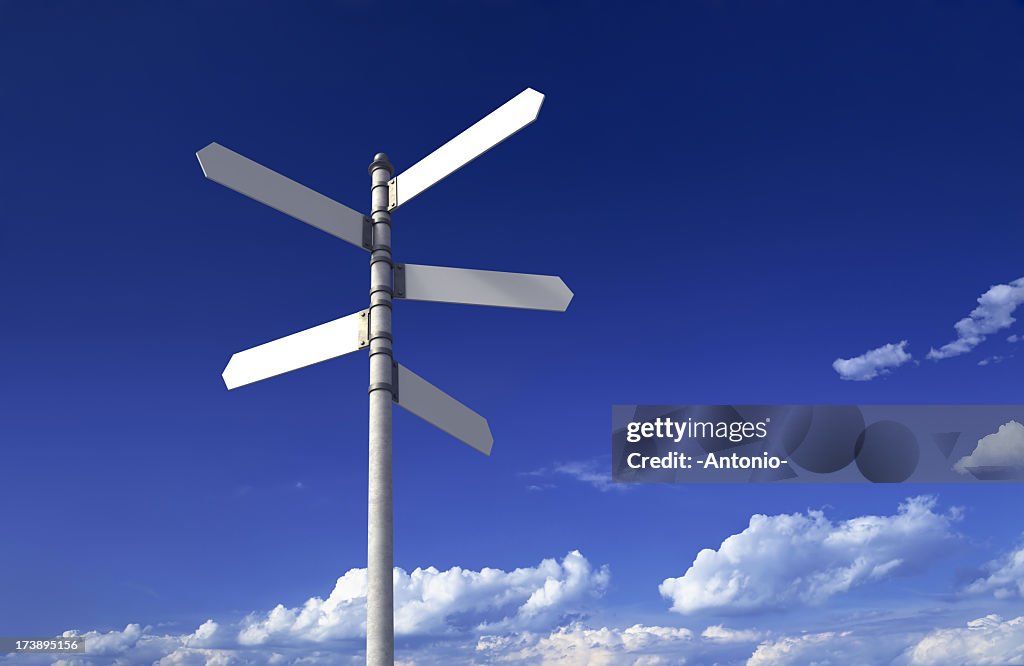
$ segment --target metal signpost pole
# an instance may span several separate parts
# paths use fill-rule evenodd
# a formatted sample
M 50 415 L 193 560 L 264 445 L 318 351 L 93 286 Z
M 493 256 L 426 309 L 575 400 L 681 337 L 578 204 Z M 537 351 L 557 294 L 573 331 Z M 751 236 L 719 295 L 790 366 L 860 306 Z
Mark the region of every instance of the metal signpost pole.
M 393 586 L 393 503 L 392 480 L 392 408 L 394 399 L 392 333 L 392 282 L 391 217 L 388 211 L 388 183 L 394 170 L 385 153 L 378 153 L 370 166 L 372 242 L 370 266 L 369 349 L 370 378 L 369 393 L 369 481 L 368 504 L 368 569 L 366 661 L 368 666 L 394 666 Z

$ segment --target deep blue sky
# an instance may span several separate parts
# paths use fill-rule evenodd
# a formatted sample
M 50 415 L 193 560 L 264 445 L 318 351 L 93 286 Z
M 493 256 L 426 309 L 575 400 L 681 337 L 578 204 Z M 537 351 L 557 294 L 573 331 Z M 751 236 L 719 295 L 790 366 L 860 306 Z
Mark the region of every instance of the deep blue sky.
M 1022 401 L 1021 356 L 979 368 L 981 357 L 1014 353 L 1002 333 L 964 357 L 925 362 L 927 349 L 946 343 L 986 288 L 1024 276 L 1024 4 L 1017 2 L 391 2 L 0 2 L 0 526 L 0 635 L 166 623 L 191 632 L 199 622 L 323 596 L 343 571 L 365 565 L 366 360 L 352 356 L 228 393 L 219 375 L 231 353 L 366 307 L 367 254 L 204 179 L 193 153 L 215 140 L 354 208 L 367 208 L 370 159 L 385 150 L 400 172 L 527 86 L 548 95 L 537 123 L 395 213 L 393 246 L 400 260 L 561 275 L 577 295 L 565 315 L 402 301 L 395 310 L 397 359 L 489 418 L 496 442 L 489 460 L 403 412 L 395 420 L 396 565 L 511 569 L 576 550 L 613 571 L 603 611 L 627 625 L 667 611 L 657 583 L 683 574 L 697 553 L 744 529 L 750 516 L 829 506 L 834 518 L 893 513 L 900 499 L 925 492 L 966 508 L 964 566 L 977 566 L 1015 543 L 1024 525 L 1003 512 L 1020 497 L 1018 487 L 647 487 L 613 493 L 553 472 L 544 491 L 528 491 L 529 472 L 608 456 L 610 406 L 615 403 L 1013 403 Z M 831 362 L 905 339 L 917 361 L 870 382 L 841 381 Z M 951 590 L 955 566 L 949 564 L 914 583 L 931 595 Z

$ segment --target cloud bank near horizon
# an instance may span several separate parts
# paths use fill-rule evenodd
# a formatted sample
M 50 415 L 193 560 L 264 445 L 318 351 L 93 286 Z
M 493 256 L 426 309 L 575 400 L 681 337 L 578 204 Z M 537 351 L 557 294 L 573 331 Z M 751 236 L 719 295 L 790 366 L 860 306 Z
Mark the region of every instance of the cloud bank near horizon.
M 1024 597 L 1024 546 L 1019 546 L 986 564 L 983 572 L 951 598 L 951 604 L 963 603 L 958 615 L 922 630 L 919 617 L 908 622 L 877 620 L 873 628 L 852 621 L 847 629 L 807 626 L 817 614 L 797 613 L 769 628 L 756 623 L 788 617 L 778 610 L 820 606 L 852 590 L 920 570 L 960 537 L 953 529 L 962 515 L 958 509 L 940 511 L 933 497 L 910 497 L 888 515 L 863 514 L 844 520 L 831 520 L 821 511 L 751 516 L 747 528 L 724 539 L 718 548 L 700 550 L 683 576 L 664 580 L 658 591 L 673 602 L 663 621 L 619 625 L 592 620 L 605 610 L 595 604 L 606 594 L 612 576 L 607 566 L 595 566 L 577 550 L 520 569 L 395 569 L 396 629 L 401 666 L 439 666 L 443 664 L 525 664 L 529 666 L 648 666 L 693 663 L 754 666 L 821 663 L 905 666 L 1018 663 L 1024 656 L 1024 617 L 1003 618 L 990 608 L 974 614 L 979 603 L 1007 604 Z M 330 595 L 250 614 L 235 622 L 205 621 L 192 632 L 169 633 L 135 623 L 110 632 L 85 631 L 88 653 L 55 660 L 52 655 L 0 657 L 0 664 L 69 666 L 132 665 L 181 666 L 346 666 L 363 662 L 366 570 L 354 568 L 339 577 Z M 721 615 L 739 611 L 738 626 L 721 622 Z M 686 614 L 688 626 L 677 626 L 671 612 Z M 896 607 L 893 618 L 907 615 Z

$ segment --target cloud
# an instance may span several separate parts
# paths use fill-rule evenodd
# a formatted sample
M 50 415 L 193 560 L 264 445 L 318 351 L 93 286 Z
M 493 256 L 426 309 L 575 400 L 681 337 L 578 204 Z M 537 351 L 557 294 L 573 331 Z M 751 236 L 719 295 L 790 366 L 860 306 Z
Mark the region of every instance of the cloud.
M 806 634 L 794 637 L 783 637 L 775 641 L 766 642 L 758 646 L 752 656 L 747 661 L 747 666 L 781 666 L 785 664 L 798 664 L 811 663 L 812 659 L 814 663 L 820 663 L 820 659 L 826 651 L 834 653 L 837 638 L 847 638 L 849 634 L 837 634 L 833 632 Z
M 977 365 L 983 367 L 992 364 L 998 364 L 1005 360 L 1005 357 L 1000 355 L 993 355 L 995 356 L 987 357 L 979 361 L 978 361 Z
M 92 631 L 65 631 L 63 636 L 80 636 L 84 643 L 84 652 L 54 660 L 53 655 L 10 655 L 10 663 L 62 666 L 95 666 L 111 664 L 124 665 L 142 664 L 160 666 L 232 666 L 236 664 L 273 664 L 272 653 L 252 655 L 218 646 L 233 642 L 233 637 L 224 633 L 218 624 L 212 620 L 207 620 L 192 633 L 177 635 L 155 633 L 152 627 L 129 623 L 124 629 L 106 632 Z M 0 664 L 9 662 L 0 656 Z
M 582 554 L 573 550 L 560 561 L 545 559 L 537 566 L 506 571 L 490 568 L 474 571 L 454 567 L 442 572 L 433 567 L 406 572 L 398 567 L 394 569 L 395 629 L 397 635 L 445 635 L 487 626 L 515 629 L 555 623 L 565 614 L 577 612 L 591 599 L 602 594 L 609 580 L 607 567 L 595 570 Z M 280 605 L 262 616 L 250 615 L 243 622 L 238 641 L 244 645 L 278 644 L 356 638 L 365 635 L 366 569 L 352 569 L 340 578 L 328 599 L 310 598 L 302 606 L 290 608 Z
M 542 664 L 546 666 L 653 666 L 657 664 L 684 664 L 687 658 L 682 653 L 693 639 L 693 632 L 684 628 L 636 625 L 624 629 L 600 628 L 587 628 L 578 622 L 544 635 L 525 633 L 509 636 L 482 636 L 477 644 L 477 651 L 482 663 L 508 662 L 519 664 Z
M 991 594 L 998 599 L 1024 598 L 1024 543 L 1002 557 L 988 563 L 985 567 L 987 575 L 978 578 L 966 586 L 964 590 L 967 594 Z
M 906 652 L 907 663 L 916 666 L 960 666 L 967 663 L 976 666 L 1015 664 L 1024 663 L 1024 616 L 1005 621 L 999 615 L 989 615 L 969 622 L 964 627 L 940 629 L 931 632 Z
M 833 363 L 832 367 L 844 380 L 865 381 L 890 372 L 890 368 L 897 367 L 911 360 L 913 356 L 904 350 L 908 343 L 906 339 L 894 344 L 890 343 L 868 351 L 861 355 L 847 359 L 837 358 Z
M 973 452 L 957 461 L 952 468 L 960 474 L 971 474 L 978 478 L 1015 478 L 1024 474 L 1024 425 L 1012 420 L 998 428 L 997 432 L 988 435 L 979 440 Z
M 1013 334 L 1007 337 L 1007 342 L 1011 343 L 1015 343 L 1024 340 L 1024 336 L 1022 336 L 1017 334 Z
M 957 322 L 954 326 L 958 338 L 937 349 L 932 348 L 926 358 L 937 360 L 948 358 L 968 353 L 984 341 L 987 336 L 1009 327 L 1015 322 L 1013 313 L 1024 301 L 1024 277 L 1007 284 L 998 284 L 991 287 L 977 299 L 978 305 L 968 316 Z
M 590 485 L 603 492 L 612 491 L 622 491 L 630 487 L 626 484 L 612 482 L 610 465 L 600 465 L 598 460 L 561 463 L 552 469 L 556 473 L 568 476 L 576 480 Z
M 851 631 L 836 632 L 806 633 L 795 636 L 787 636 L 761 643 L 746 662 L 746 666 L 876 666 L 889 663 L 905 649 L 908 641 L 902 636 L 859 635 Z
M 672 601 L 671 611 L 687 614 L 703 611 L 752 612 L 776 608 L 820 604 L 835 595 L 863 585 L 913 571 L 943 552 L 944 547 L 954 536 L 952 524 L 960 514 L 957 510 L 942 514 L 936 512 L 934 498 L 916 497 L 903 502 L 894 516 L 868 515 L 834 523 L 820 511 L 776 516 L 753 515 L 746 529 L 725 539 L 717 550 L 707 549 L 700 551 L 683 577 L 665 579 L 658 588 L 662 596 Z
M 466 663 L 472 659 L 475 640 L 482 634 L 547 631 L 579 619 L 593 599 L 602 595 L 610 579 L 607 567 L 596 568 L 578 551 L 571 551 L 560 560 L 547 558 L 535 566 L 506 571 L 487 567 L 477 571 L 456 567 L 443 571 L 430 567 L 407 572 L 395 567 L 395 634 L 409 646 L 406 653 L 423 653 L 417 664 Z M 366 569 L 352 569 L 340 577 L 328 598 L 313 597 L 296 607 L 279 605 L 268 612 L 250 614 L 237 623 L 223 626 L 209 619 L 190 634 L 161 634 L 135 623 L 108 633 L 68 631 L 65 635 L 83 635 L 87 653 L 66 659 L 60 666 L 84 666 L 144 664 L 162 666 L 232 666 L 236 665 L 301 666 L 361 664 L 365 625 Z M 43 654 L 38 661 L 20 661 L 16 663 L 52 664 Z M 635 631 L 629 634 L 635 644 L 643 639 Z M 0 655 L 0 664 L 12 663 Z
M 614 491 L 626 491 L 630 490 L 630 484 L 612 482 L 611 474 L 611 464 L 609 458 L 598 458 L 586 460 L 565 462 L 537 470 L 523 473 L 524 476 L 537 477 L 566 476 L 572 479 L 591 486 L 603 492 Z M 554 484 L 546 483 L 528 485 L 527 490 L 538 491 L 553 488 Z
M 701 637 L 706 640 L 722 642 L 723 643 L 751 643 L 760 641 L 766 634 L 753 630 L 740 630 L 727 628 L 721 625 L 713 625 L 708 627 L 702 632 Z

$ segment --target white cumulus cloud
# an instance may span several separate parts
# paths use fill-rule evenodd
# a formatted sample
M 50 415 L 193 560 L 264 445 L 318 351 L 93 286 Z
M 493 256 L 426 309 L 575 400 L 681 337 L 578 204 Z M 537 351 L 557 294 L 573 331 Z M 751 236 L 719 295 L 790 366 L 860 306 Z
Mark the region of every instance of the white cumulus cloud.
M 608 568 L 595 569 L 579 551 L 572 551 L 560 561 L 546 558 L 537 566 L 506 571 L 489 568 L 474 572 L 457 566 L 442 572 L 433 567 L 407 572 L 399 568 L 394 569 L 395 630 L 398 635 L 444 635 L 463 629 L 492 625 L 510 628 L 523 628 L 554 622 L 565 613 L 578 611 L 590 599 L 603 593 L 609 578 Z M 290 608 L 280 605 L 262 616 L 250 615 L 239 633 L 239 643 L 249 645 L 355 638 L 365 635 L 366 569 L 352 569 L 340 578 L 328 599 L 312 598 L 300 606 Z
M 482 663 L 508 662 L 519 664 L 540 664 L 547 666 L 651 666 L 658 664 L 684 664 L 687 658 L 682 652 L 688 647 L 693 637 L 693 632 L 685 628 L 637 625 L 622 629 L 605 627 L 589 628 L 579 623 L 574 623 L 544 635 L 525 632 L 512 635 L 484 636 L 479 639 L 476 650 Z
M 579 551 L 571 551 L 561 559 L 545 559 L 535 566 L 506 571 L 490 567 L 477 571 L 456 567 L 441 572 L 432 566 L 407 572 L 395 567 L 395 626 L 401 652 L 413 655 L 417 666 L 468 662 L 475 658 L 474 644 L 480 635 L 546 632 L 580 618 L 594 599 L 603 593 L 609 581 L 608 567 L 594 567 Z M 86 652 L 58 662 L 59 666 L 135 666 L 335 666 L 361 663 L 365 627 L 366 569 L 353 569 L 340 577 L 328 598 L 313 597 L 293 608 L 280 604 L 268 612 L 250 614 L 239 622 L 223 625 L 208 619 L 191 633 L 167 634 L 134 623 L 115 631 L 64 632 L 85 638 Z M 0 664 L 55 665 L 51 654 L 18 662 L 0 655 Z M 655 635 L 654 629 L 627 631 L 623 644 L 641 645 L 646 634 Z
M 1024 543 L 1002 557 L 986 564 L 986 575 L 979 577 L 965 587 L 965 592 L 969 594 L 991 594 L 998 599 L 1024 598 Z
M 991 287 L 977 299 L 978 305 L 968 316 L 960 320 L 954 325 L 957 335 L 956 339 L 937 349 L 932 348 L 926 356 L 930 359 L 943 359 L 968 353 L 984 341 L 987 336 L 1009 327 L 1015 322 L 1013 313 L 1024 301 L 1024 276 L 1008 284 L 998 284 Z
M 916 666 L 961 666 L 968 664 L 975 666 L 1000 666 L 1010 664 L 1024 664 L 1024 616 L 1006 620 L 997 615 L 990 615 L 968 622 L 965 627 L 939 629 L 930 633 L 906 652 L 907 663 Z
M 988 435 L 979 440 L 977 445 L 972 453 L 958 460 L 952 468 L 961 474 L 969 474 L 975 471 L 994 468 L 1012 471 L 1024 472 L 1024 425 L 1012 420 L 998 428 L 997 432 Z
M 123 630 L 103 632 L 93 630 L 84 632 L 72 630 L 64 632 L 63 636 L 79 636 L 84 642 L 84 652 L 54 660 L 53 655 L 10 655 L 10 663 L 0 656 L 0 663 L 60 666 L 105 666 L 112 663 L 118 666 L 150 665 L 159 666 L 232 666 L 246 664 L 275 664 L 272 653 L 254 655 L 223 647 L 234 645 L 233 636 L 224 633 L 216 622 L 209 619 L 190 634 L 158 634 L 152 627 L 129 623 Z
M 846 359 L 838 357 L 833 363 L 833 368 L 843 380 L 864 381 L 870 380 L 880 375 L 889 373 L 891 368 L 898 367 L 912 359 L 911 354 L 906 351 L 907 341 L 903 340 L 895 344 L 890 343 L 868 351 L 858 356 Z
M 746 666 L 877 666 L 890 663 L 906 648 L 907 642 L 903 637 L 887 635 L 883 636 L 860 634 L 849 631 L 833 631 L 817 633 L 805 633 L 793 636 L 786 636 L 761 643 L 746 662 Z
M 888 516 L 868 515 L 837 522 L 830 521 L 821 511 L 769 516 L 759 514 L 752 516 L 746 529 L 725 539 L 717 550 L 701 550 L 682 577 L 665 579 L 659 587 L 660 594 L 672 602 L 671 610 L 685 614 L 703 611 L 746 612 L 783 607 L 819 604 L 833 596 L 859 586 L 914 570 L 943 552 L 943 547 L 955 536 L 952 524 L 960 514 L 956 510 L 943 514 L 935 511 L 935 498 L 917 497 L 902 502 L 896 514 Z
M 832 631 L 822 633 L 806 634 L 793 637 L 783 637 L 777 640 L 763 643 L 757 647 L 753 655 L 747 661 L 747 666 L 777 666 L 783 664 L 800 664 L 808 662 L 812 653 L 816 657 L 821 657 L 823 652 L 827 649 L 831 651 L 836 641 L 837 636 L 845 639 L 846 635 L 838 635 Z

